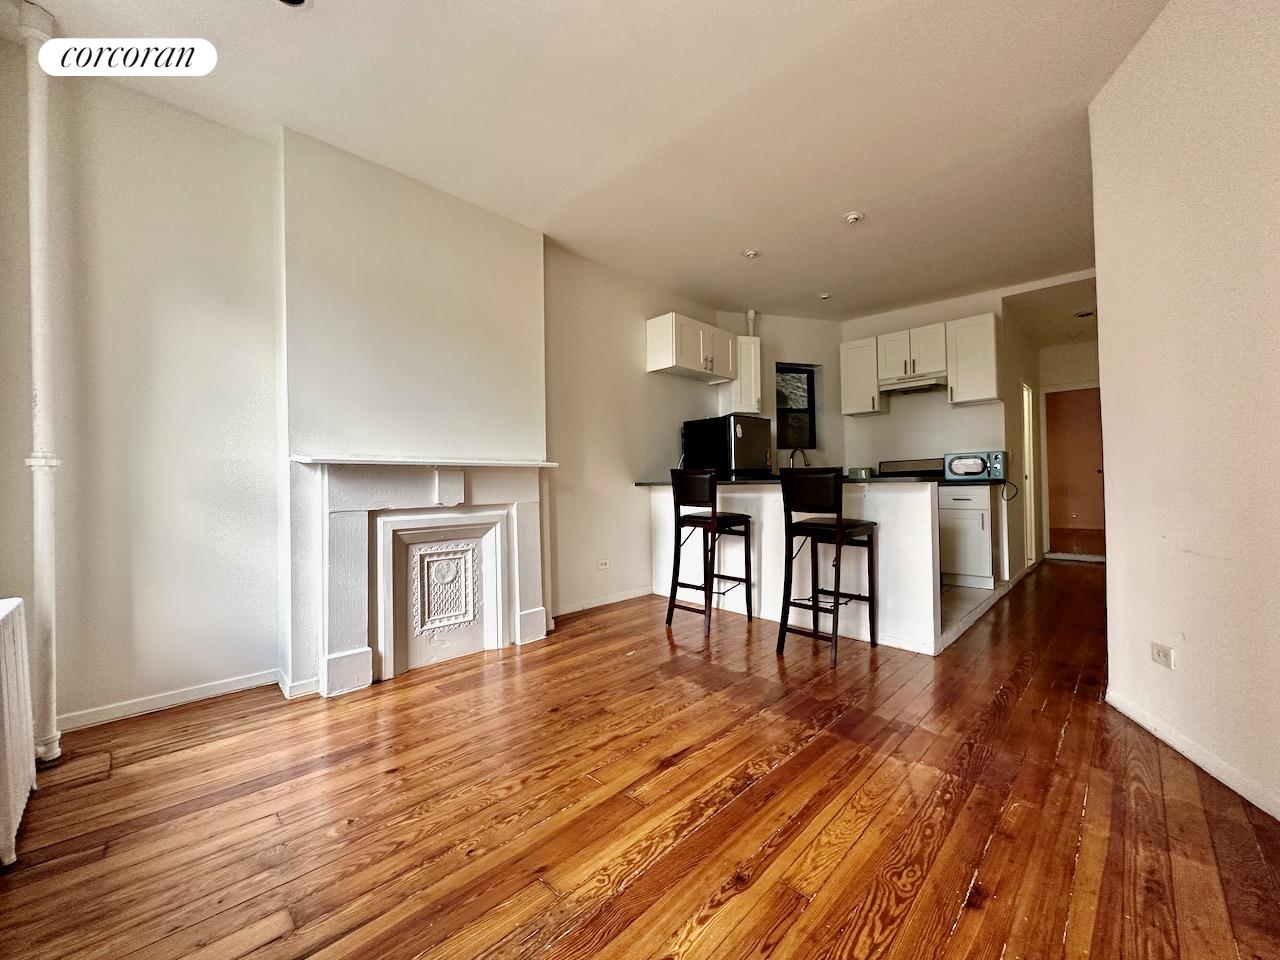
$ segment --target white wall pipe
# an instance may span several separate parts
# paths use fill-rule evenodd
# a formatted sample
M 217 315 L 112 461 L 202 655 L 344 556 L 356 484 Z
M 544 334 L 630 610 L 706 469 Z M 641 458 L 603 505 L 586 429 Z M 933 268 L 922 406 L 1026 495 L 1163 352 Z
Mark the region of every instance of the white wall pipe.
M 30 303 L 32 371 L 32 454 L 26 461 L 33 473 L 33 588 L 30 648 L 36 758 L 46 761 L 60 757 L 60 734 L 57 724 L 56 676 L 56 517 L 55 472 L 59 462 L 55 455 L 54 394 L 54 326 L 51 303 L 48 138 L 48 78 L 37 62 L 39 49 L 53 34 L 54 22 L 50 14 L 36 4 L 23 0 L 19 10 L 19 29 L 27 52 Z

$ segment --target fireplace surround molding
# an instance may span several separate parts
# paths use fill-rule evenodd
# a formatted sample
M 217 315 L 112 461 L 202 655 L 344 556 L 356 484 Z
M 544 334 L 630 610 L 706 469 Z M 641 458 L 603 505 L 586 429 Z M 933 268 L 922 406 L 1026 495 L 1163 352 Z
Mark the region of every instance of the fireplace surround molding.
M 543 639 L 552 625 L 547 610 L 543 539 L 544 469 L 555 464 L 495 461 L 441 464 L 376 461 L 321 461 L 293 458 L 289 465 L 287 529 L 290 560 L 281 592 L 287 591 L 287 623 L 282 624 L 281 686 L 287 697 L 316 692 L 332 697 L 397 674 L 394 651 L 396 597 L 393 573 L 396 549 L 404 549 L 404 537 L 423 532 L 448 538 L 453 531 L 481 539 L 492 556 L 481 560 L 495 577 L 487 614 L 496 617 L 497 633 L 484 639 L 486 650 Z

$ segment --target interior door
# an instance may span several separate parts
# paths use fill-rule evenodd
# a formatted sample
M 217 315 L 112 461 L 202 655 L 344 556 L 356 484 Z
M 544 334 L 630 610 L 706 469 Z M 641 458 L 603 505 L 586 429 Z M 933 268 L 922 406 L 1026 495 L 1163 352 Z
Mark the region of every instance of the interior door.
M 893 333 L 877 336 L 877 344 L 879 379 L 884 380 L 899 379 L 909 375 L 911 347 L 909 329 Z
M 1045 393 L 1045 423 L 1049 500 L 1050 549 L 1055 552 L 1101 555 L 1105 553 L 1104 542 L 1105 515 L 1103 454 L 1099 388 L 1082 389 Z
M 911 374 L 921 375 L 946 371 L 947 360 L 946 343 L 946 323 L 938 323 L 910 330 Z
M 704 356 L 702 338 L 702 325 L 695 320 L 676 314 L 675 319 L 675 362 L 677 366 L 695 370 L 704 369 Z

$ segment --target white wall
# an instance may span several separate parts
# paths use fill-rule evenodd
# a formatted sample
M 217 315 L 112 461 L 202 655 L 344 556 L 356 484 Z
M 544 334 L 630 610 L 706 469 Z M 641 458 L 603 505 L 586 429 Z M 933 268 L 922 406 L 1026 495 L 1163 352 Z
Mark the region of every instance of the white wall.
M 815 377 L 818 406 L 817 427 L 817 448 L 807 452 L 812 465 L 844 466 L 844 426 L 840 408 L 840 354 L 841 328 L 839 323 L 830 320 L 772 315 L 757 316 L 756 332 L 761 340 L 761 415 L 774 421 L 776 444 L 776 364 L 780 362 L 807 364 L 819 367 Z M 746 334 L 746 314 L 718 312 L 716 324 L 739 334 Z M 787 466 L 788 449 L 776 452 L 775 466 Z
M 1098 344 L 1095 340 L 1042 347 L 1039 352 L 1039 375 L 1042 388 L 1098 382 Z
M 58 477 L 58 694 L 66 727 L 275 679 L 276 598 L 270 180 L 272 153 L 268 145 L 104 80 L 79 80 L 53 86 L 55 316 L 61 326 L 57 369 Z M 28 403 L 0 421 L 6 457 L 29 444 Z M 19 355 L 5 369 L 29 391 L 25 334 L 6 322 L 5 345 Z M 16 487 L 24 526 L 30 524 L 29 477 Z M 0 72 L 9 81 L 18 48 L 4 44 Z M 4 258 L 4 289 L 9 291 L 14 263 Z M 30 565 L 29 541 L 20 560 L 24 577 Z M 6 188 L 5 230 L 14 210 Z M 0 184 L 10 185 L 8 162 Z
M 1280 816 L 1280 696 L 1280 513 L 1275 506 L 1280 472 L 1280 307 L 1280 57 L 1280 22 L 1273 0 L 1172 0 L 1091 106 L 1098 275 L 1099 350 L 1107 497 L 1109 700 L 1274 816 Z M 1174 645 L 1174 671 L 1159 668 L 1148 656 L 1153 639 Z
M 548 242 L 545 261 L 548 451 L 560 468 L 547 472 L 551 499 L 552 613 L 559 614 L 650 592 L 650 516 L 648 491 L 634 486 L 635 480 L 665 477 L 680 457 L 679 430 L 683 420 L 717 415 L 717 388 L 674 375 L 646 372 L 646 319 L 674 310 L 713 323 L 715 312 L 573 255 Z M 611 561 L 609 570 L 596 570 L 599 558 Z
M 0 39 L 0 252 L 0 365 L 0 597 L 17 596 L 30 597 L 32 574 L 32 533 L 31 470 L 23 463 L 31 450 L 29 288 L 28 284 L 27 189 L 25 138 L 25 57 L 20 46 Z
M 291 453 L 318 456 L 422 456 L 467 459 L 544 460 L 546 447 L 544 369 L 542 235 L 355 156 L 287 130 L 283 142 L 289 428 Z

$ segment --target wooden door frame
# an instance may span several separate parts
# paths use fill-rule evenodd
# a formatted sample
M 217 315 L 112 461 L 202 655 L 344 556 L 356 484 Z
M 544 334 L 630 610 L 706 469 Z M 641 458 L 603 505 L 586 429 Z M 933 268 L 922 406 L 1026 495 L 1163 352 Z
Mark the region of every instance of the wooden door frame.
M 1100 381 L 1096 379 L 1040 387 L 1039 414 L 1042 427 L 1040 438 L 1040 456 L 1041 468 L 1039 482 L 1041 502 L 1041 516 L 1043 540 L 1046 554 L 1051 553 L 1049 498 L 1049 486 L 1050 474 L 1048 454 L 1047 405 L 1047 394 L 1089 389 L 1100 389 Z

